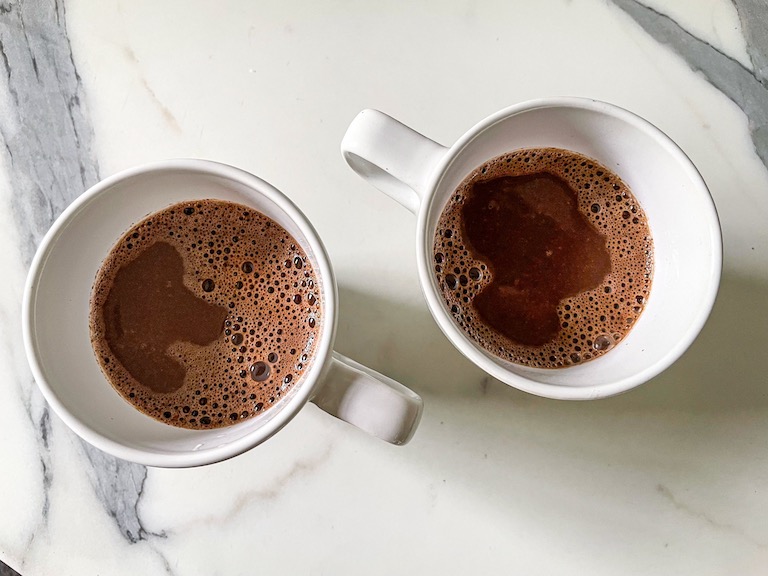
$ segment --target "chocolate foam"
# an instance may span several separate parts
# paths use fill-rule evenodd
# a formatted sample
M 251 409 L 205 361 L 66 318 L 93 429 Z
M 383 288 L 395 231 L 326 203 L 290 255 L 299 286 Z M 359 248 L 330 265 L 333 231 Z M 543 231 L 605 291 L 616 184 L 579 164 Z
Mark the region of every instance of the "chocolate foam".
M 91 341 L 102 370 L 119 393 L 142 412 L 169 424 L 195 430 L 231 425 L 267 410 L 298 385 L 309 367 L 322 324 L 321 286 L 310 259 L 295 239 L 276 222 L 247 206 L 216 200 L 179 203 L 146 217 L 123 235 L 102 264 L 92 290 L 90 319 Z
M 448 310 L 465 333 L 489 352 L 511 362 L 541 368 L 561 368 L 600 357 L 626 337 L 643 310 L 650 291 L 653 268 L 653 244 L 647 219 L 636 198 L 616 174 L 589 157 L 557 148 L 519 149 L 492 159 L 473 171 L 458 187 L 441 214 L 433 242 L 434 268 Z

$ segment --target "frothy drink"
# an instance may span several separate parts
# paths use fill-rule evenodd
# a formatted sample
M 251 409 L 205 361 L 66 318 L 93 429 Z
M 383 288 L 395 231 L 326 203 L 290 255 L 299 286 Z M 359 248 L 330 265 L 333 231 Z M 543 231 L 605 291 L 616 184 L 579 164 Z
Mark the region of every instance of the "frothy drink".
M 651 288 L 653 265 L 653 244 L 646 216 L 634 196 L 620 178 L 598 162 L 575 152 L 554 148 L 521 149 L 492 159 L 473 171 L 458 187 L 439 218 L 434 240 L 434 270 L 447 307 L 465 333 L 492 354 L 514 363 L 541 368 L 561 368 L 593 359 L 609 351 L 626 336 L 643 310 Z
M 93 348 L 105 375 L 120 394 L 142 412 L 168 424 L 195 429 L 214 428 L 233 424 L 268 410 L 296 386 L 310 365 L 323 319 L 320 282 L 309 258 L 295 239 L 275 221 L 249 207 L 216 199 L 178 203 L 151 215 L 132 227 L 116 244 L 100 268 L 91 295 L 90 329 Z

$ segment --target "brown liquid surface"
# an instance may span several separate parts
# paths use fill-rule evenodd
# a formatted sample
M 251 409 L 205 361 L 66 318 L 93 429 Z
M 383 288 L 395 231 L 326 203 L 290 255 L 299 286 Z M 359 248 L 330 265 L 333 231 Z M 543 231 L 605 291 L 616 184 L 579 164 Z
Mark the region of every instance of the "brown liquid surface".
M 641 312 L 651 288 L 653 244 L 645 215 L 626 185 L 613 172 L 589 158 L 563 149 L 545 148 L 520 150 L 495 158 L 478 168 L 462 182 L 440 216 L 434 242 L 435 271 L 448 309 L 465 332 L 488 351 L 508 361 L 535 367 L 557 368 L 589 360 L 604 354 L 628 334 Z
M 92 292 L 90 322 L 92 344 L 105 375 L 121 395 L 141 411 L 163 422 L 186 428 L 213 428 L 232 424 L 265 411 L 290 392 L 307 370 L 322 323 L 321 289 L 310 260 L 292 236 L 274 221 L 247 206 L 214 200 L 180 203 L 151 215 L 125 233 L 101 266 Z

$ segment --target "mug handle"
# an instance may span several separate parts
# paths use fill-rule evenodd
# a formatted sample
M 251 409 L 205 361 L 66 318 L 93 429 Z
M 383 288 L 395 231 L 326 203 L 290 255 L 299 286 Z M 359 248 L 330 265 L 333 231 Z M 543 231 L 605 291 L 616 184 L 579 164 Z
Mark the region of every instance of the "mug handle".
M 401 204 L 415 215 L 418 211 L 427 188 L 429 178 L 440 159 L 445 155 L 447 148 L 422 135 L 389 116 L 377 110 L 367 109 L 360 112 L 351 123 L 341 142 L 342 155 L 351 168 L 375 187 Z
M 423 409 L 422 399 L 415 393 L 401 384 L 334 351 L 332 357 L 329 369 L 326 373 L 318 391 L 311 401 L 328 413 L 361 429 L 376 437 L 396 445 L 403 445 L 411 439 L 420 421 Z

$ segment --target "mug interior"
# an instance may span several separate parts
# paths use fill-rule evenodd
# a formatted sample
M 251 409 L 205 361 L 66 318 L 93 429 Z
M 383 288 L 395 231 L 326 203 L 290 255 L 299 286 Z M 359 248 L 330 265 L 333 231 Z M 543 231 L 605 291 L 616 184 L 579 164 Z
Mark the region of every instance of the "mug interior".
M 334 329 L 335 285 L 324 249 L 311 226 L 290 201 L 270 185 L 251 175 L 231 167 L 206 161 L 181 160 L 162 163 L 121 173 L 100 183 L 84 194 L 64 212 L 43 241 L 31 269 L 25 296 L 24 322 L 27 351 L 37 381 L 46 398 L 63 420 L 82 437 L 99 448 L 122 458 L 156 466 L 190 466 L 213 462 L 238 454 L 265 439 L 285 424 L 307 400 L 330 352 Z M 164 424 L 140 412 L 121 397 L 106 380 L 96 359 L 90 341 L 88 320 L 91 289 L 97 272 L 106 255 L 124 232 L 147 215 L 177 202 L 213 198 L 244 204 L 265 214 L 283 226 L 303 247 L 321 278 L 325 319 L 311 368 L 287 396 L 264 413 L 232 426 L 208 430 L 188 430 Z
M 445 333 L 462 352 L 495 377 L 511 385 L 541 395 L 556 398 L 586 399 L 610 395 L 626 390 L 653 377 L 677 359 L 696 337 L 711 310 L 719 283 L 722 247 L 719 223 L 712 199 L 700 175 L 685 154 L 664 134 L 644 120 L 622 109 L 600 102 L 578 99 L 561 99 L 517 106 L 496 114 L 474 128 L 451 149 L 435 176 L 434 193 L 420 215 L 420 271 L 430 309 Z M 593 158 L 613 171 L 626 183 L 646 212 L 654 242 L 654 274 L 646 308 L 631 331 L 616 347 L 597 359 L 570 367 L 555 369 L 530 368 L 505 361 L 486 351 L 454 324 L 433 274 L 433 238 L 439 217 L 452 192 L 470 172 L 489 159 L 516 149 L 558 146 Z

